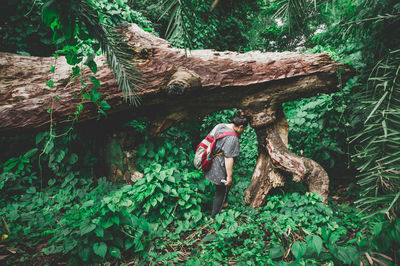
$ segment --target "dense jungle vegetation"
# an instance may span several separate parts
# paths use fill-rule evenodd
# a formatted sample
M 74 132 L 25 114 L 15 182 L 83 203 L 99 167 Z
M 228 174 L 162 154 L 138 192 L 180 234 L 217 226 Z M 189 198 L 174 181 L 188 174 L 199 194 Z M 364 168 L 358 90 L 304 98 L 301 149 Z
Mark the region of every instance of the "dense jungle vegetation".
M 149 122 L 145 117 L 127 123 L 137 144 L 136 167 L 145 176 L 132 184 L 114 182 L 95 174 L 100 155 L 96 152 L 94 132 L 74 125 L 42 132 L 0 137 L 0 213 L 1 221 L 0 263 L 11 265 L 102 264 L 131 265 L 166 264 L 209 265 L 231 264 L 238 265 L 398 265 L 400 258 L 400 43 L 400 3 L 395 0 L 256 0 L 252 1 L 236 0 L 205 1 L 189 0 L 142 1 L 128 0 L 6 0 L 3 4 L 3 14 L 0 18 L 0 51 L 36 56 L 64 55 L 76 75 L 85 64 L 96 74 L 97 68 L 94 58 L 103 53 L 109 58 L 118 55 L 118 35 L 113 34 L 113 26 L 126 22 L 132 22 L 181 48 L 227 50 L 242 52 L 257 50 L 265 52 L 295 51 L 328 53 L 331 57 L 354 68 L 356 74 L 336 93 L 285 103 L 284 108 L 290 126 L 289 145 L 292 151 L 315 160 L 327 170 L 331 179 L 329 204 L 324 204 L 318 194 L 309 193 L 303 184 L 291 183 L 270 193 L 266 206 L 256 209 L 246 206 L 243 200 L 244 189 L 248 187 L 257 155 L 257 143 L 254 130 L 248 127 L 240 139 L 241 155 L 234 169 L 234 184 L 228 199 L 229 206 L 213 220 L 208 219 L 215 188 L 193 165 L 193 149 L 215 124 L 230 121 L 236 110 L 223 110 L 171 128 L 159 136 L 148 135 Z M 99 96 L 96 91 L 86 96 L 95 103 L 102 117 L 111 106 L 105 101 L 98 102 Z M 123 91 L 128 92 L 134 88 L 121 71 L 115 71 Z M 130 67 L 120 63 L 110 66 L 116 70 Z M 77 119 L 83 106 L 77 105 Z M 54 86 L 50 80 L 42 86 Z M 139 104 L 133 96 L 132 105 Z

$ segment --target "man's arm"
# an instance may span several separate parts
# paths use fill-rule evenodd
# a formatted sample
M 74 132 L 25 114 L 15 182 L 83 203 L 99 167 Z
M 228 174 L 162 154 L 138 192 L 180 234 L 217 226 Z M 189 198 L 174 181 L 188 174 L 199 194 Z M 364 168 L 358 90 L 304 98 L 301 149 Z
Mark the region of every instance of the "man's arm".
M 234 158 L 224 158 L 225 162 L 225 166 L 227 175 L 227 183 L 224 184 L 227 186 L 229 186 L 230 185 L 232 181 L 233 171 Z

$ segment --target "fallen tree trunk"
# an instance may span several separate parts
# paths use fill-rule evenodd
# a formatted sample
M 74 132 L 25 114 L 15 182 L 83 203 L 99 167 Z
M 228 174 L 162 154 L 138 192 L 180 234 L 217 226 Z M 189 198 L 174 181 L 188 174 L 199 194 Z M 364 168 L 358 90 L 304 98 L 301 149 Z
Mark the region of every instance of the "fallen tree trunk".
M 123 101 L 122 93 L 115 84 L 112 72 L 107 66 L 102 58 L 97 62 L 99 71 L 95 75 L 101 84 L 102 99 L 106 100 L 111 106 L 107 118 L 102 123 L 112 124 L 115 128 L 132 118 L 145 115 L 154 122 L 153 132 L 157 134 L 177 123 L 205 115 L 218 110 L 236 107 L 242 108 L 251 119 L 258 136 L 260 155 L 251 185 L 246 193 L 246 201 L 254 207 L 262 205 L 270 187 L 284 184 L 281 178 L 275 178 L 282 175 L 275 167 L 279 168 L 286 172 L 298 173 L 298 170 L 289 167 L 276 158 L 287 158 L 293 161 L 306 160 L 291 156 L 280 142 L 287 143 L 287 124 L 283 123 L 284 117 L 280 110 L 282 102 L 315 95 L 322 92 L 329 93 L 337 90 L 339 72 L 345 80 L 351 72 L 350 69 L 331 60 L 327 54 L 271 53 L 250 52 L 243 54 L 232 52 L 218 52 L 211 50 L 194 50 L 186 54 L 184 50 L 172 48 L 168 42 L 145 32 L 132 23 L 121 28 L 134 52 L 132 56 L 144 82 L 140 86 L 144 89 L 137 92 L 143 102 L 139 107 L 133 108 Z M 78 104 L 83 103 L 83 110 L 80 112 L 78 122 L 97 119 L 98 115 L 96 106 L 91 102 L 82 98 L 83 90 L 80 79 L 73 76 L 71 67 L 67 65 L 64 58 L 42 58 L 0 53 L 0 133 L 15 132 L 33 129 L 42 129 L 51 123 L 56 124 L 68 123 L 75 114 Z M 88 84 L 89 69 L 83 68 L 81 72 L 82 81 Z M 316 163 L 305 163 L 308 172 L 317 167 Z M 51 79 L 55 83 L 53 88 L 46 87 L 45 83 Z M 261 185 L 266 180 L 273 185 Z M 55 73 L 50 72 L 51 66 L 55 66 Z M 326 198 L 327 192 L 318 191 Z M 305 176 L 304 170 L 300 175 Z M 282 132 L 277 135 L 273 132 Z

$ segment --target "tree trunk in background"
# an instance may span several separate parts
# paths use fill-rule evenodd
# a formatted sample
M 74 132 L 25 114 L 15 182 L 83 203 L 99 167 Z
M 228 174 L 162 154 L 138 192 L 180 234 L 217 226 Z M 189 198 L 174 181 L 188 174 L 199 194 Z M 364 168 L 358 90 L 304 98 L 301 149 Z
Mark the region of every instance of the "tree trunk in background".
M 88 91 L 94 85 L 89 82 L 90 70 L 86 67 L 81 68 L 81 78 L 73 76 L 71 67 L 66 64 L 64 57 L 56 59 L 24 56 L 0 52 L 0 133 L 7 134 L 31 130 L 43 130 L 51 124 L 61 125 L 76 122 L 111 128 L 115 133 L 126 122 L 136 117 L 146 116 L 153 122 L 152 133 L 157 134 L 180 122 L 203 116 L 218 110 L 238 107 L 243 109 L 252 120 L 251 124 L 257 131 L 260 153 L 250 187 L 246 192 L 246 201 L 254 207 L 260 206 L 264 201 L 269 189 L 284 184 L 283 172 L 295 173 L 295 180 L 312 181 L 314 185 L 310 185 L 310 190 L 320 192 L 326 198 L 327 190 L 320 191 L 316 186 L 326 186 L 328 178 L 325 171 L 314 162 L 294 155 L 287 150 L 287 124 L 280 110 L 282 102 L 313 96 L 320 92 L 330 93 L 338 90 L 338 72 L 344 82 L 352 73 L 351 69 L 332 61 L 327 54 L 273 53 L 250 52 L 243 54 L 232 52 L 218 52 L 211 50 L 195 50 L 186 54 L 184 50 L 173 48 L 168 42 L 142 30 L 134 24 L 126 24 L 120 27 L 133 50 L 132 57 L 145 82 L 139 85 L 144 89 L 137 92 L 143 102 L 139 107 L 133 108 L 124 102 L 122 93 L 115 84 L 112 72 L 101 57 L 97 60 L 98 70 L 95 76 L 101 83 L 102 100 L 106 100 L 111 106 L 107 117 L 97 121 L 98 113 L 96 105 L 81 97 L 85 90 L 81 85 L 81 80 L 88 85 Z M 132 153 L 116 148 L 108 154 L 109 158 L 117 157 L 127 164 Z M 128 179 L 133 177 L 135 169 L 121 171 L 117 168 L 109 170 L 117 176 L 124 176 Z M 124 137 L 117 135 L 117 141 L 112 139 L 107 142 L 112 146 L 121 146 Z M 76 106 L 83 103 L 83 110 L 75 118 Z M 54 88 L 49 88 L 44 85 L 49 80 L 54 80 Z M 54 64 L 55 73 L 49 72 Z

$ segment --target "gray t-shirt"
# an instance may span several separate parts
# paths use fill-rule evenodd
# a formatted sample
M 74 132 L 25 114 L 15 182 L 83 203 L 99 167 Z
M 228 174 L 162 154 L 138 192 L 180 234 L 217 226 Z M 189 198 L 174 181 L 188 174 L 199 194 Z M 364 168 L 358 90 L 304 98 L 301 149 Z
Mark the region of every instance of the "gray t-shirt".
M 223 155 L 221 155 L 214 157 L 211 167 L 209 171 L 205 173 L 205 178 L 217 185 L 222 185 L 222 180 L 226 180 L 227 175 L 225 166 L 225 162 L 224 158 L 233 158 L 239 156 L 239 140 L 237 136 L 229 135 L 217 140 L 216 141 L 213 153 L 216 154 L 223 152 Z M 214 136 L 217 136 L 225 132 L 230 131 L 235 131 L 226 124 L 219 124 L 215 127 L 216 129 Z

